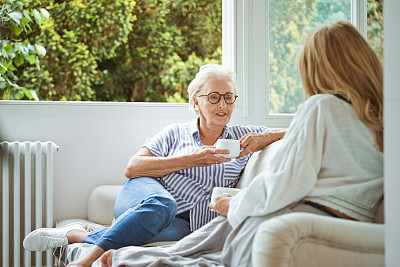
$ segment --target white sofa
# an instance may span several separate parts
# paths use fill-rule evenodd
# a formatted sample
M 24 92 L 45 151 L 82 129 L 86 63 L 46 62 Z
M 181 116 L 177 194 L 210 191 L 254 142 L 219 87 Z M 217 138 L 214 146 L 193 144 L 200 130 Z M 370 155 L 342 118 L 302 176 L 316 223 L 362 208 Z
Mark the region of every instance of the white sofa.
M 253 266 L 287 267 L 291 266 L 312 267 L 321 266 L 328 267 L 333 266 L 350 267 L 361 266 L 365 267 L 374 266 L 384 266 L 384 233 L 383 214 L 383 200 L 375 223 L 366 223 L 306 213 L 297 213 L 285 214 L 268 220 L 260 225 L 255 237 L 252 248 L 252 258 Z M 104 185 L 95 188 L 89 197 L 88 210 L 88 220 L 73 219 L 61 221 L 56 225 L 60 226 L 75 221 L 80 221 L 90 229 L 97 229 L 111 224 L 113 219 L 113 208 L 115 200 L 122 186 L 118 185 Z M 255 175 L 268 167 L 270 160 L 279 147 L 279 143 L 277 142 L 260 152 L 254 153 L 242 174 L 238 187 L 243 188 L 247 186 Z M 71 251 L 79 245 L 69 245 L 69 250 Z M 80 251 L 72 257 L 80 256 Z

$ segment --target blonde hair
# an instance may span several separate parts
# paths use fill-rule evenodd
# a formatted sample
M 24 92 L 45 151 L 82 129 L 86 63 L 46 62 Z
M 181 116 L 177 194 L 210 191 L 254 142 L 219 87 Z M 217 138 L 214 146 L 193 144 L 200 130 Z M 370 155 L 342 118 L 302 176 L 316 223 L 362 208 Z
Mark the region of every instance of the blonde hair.
M 337 21 L 323 26 L 308 35 L 299 58 L 299 65 L 300 75 L 307 95 L 322 94 L 338 94 L 348 99 L 351 103 L 359 119 L 368 127 L 372 128 L 376 133 L 376 145 L 379 151 L 383 153 L 383 68 L 380 60 L 366 40 L 351 23 L 344 21 Z
M 199 111 L 195 110 L 196 105 L 195 104 L 195 100 L 196 96 L 202 92 L 204 84 L 210 79 L 219 79 L 228 81 L 231 85 L 234 93 L 237 94 L 236 76 L 235 72 L 231 70 L 220 65 L 214 64 L 208 64 L 200 67 L 199 71 L 194 78 L 190 83 L 188 87 L 189 103 L 189 108 L 197 115 L 199 115 Z

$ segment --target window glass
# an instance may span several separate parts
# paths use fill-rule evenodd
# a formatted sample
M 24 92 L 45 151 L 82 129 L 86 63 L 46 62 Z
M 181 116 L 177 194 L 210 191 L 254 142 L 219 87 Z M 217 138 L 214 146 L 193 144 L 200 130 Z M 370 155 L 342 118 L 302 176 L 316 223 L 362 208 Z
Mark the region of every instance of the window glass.
M 269 3 L 269 34 L 269 66 L 268 70 L 269 74 L 269 114 L 284 113 L 295 113 L 298 109 L 304 100 L 304 95 L 302 86 L 298 71 L 298 63 L 297 59 L 298 53 L 306 35 L 311 31 L 317 27 L 328 22 L 338 20 L 351 20 L 351 0 L 305 0 L 301 1 L 291 0 L 271 0 Z
M 10 69 L 7 78 L 11 81 L 6 85 L 0 84 L 0 97 L 7 99 L 27 99 L 31 97 L 24 93 L 33 91 L 42 100 L 96 101 L 175 102 L 188 102 L 187 85 L 194 77 L 201 65 L 209 63 L 222 64 L 222 0 L 144 0 L 140 1 L 122 0 L 106 1 L 100 0 L 78 1 L 46 1 L 28 1 L 24 9 L 31 10 L 37 20 L 41 20 L 40 26 L 33 23 L 34 31 L 28 31 L 30 43 L 41 45 L 47 52 L 45 56 L 40 57 L 40 63 L 36 64 L 31 58 L 25 61 L 18 57 L 4 68 L 0 59 L 0 73 Z M 7 30 L 16 32 L 13 24 L 9 23 Z M 14 8 L 13 0 L 5 0 L 10 7 Z M 19 39 L 10 34 L 10 41 Z M 14 53 L 10 44 L 7 49 Z M 5 80 L 0 75 L 0 83 Z M 16 49 L 21 45 L 16 43 Z
M 367 38 L 372 47 L 373 47 L 380 58 L 383 59 L 383 4 L 383 0 L 367 0 Z

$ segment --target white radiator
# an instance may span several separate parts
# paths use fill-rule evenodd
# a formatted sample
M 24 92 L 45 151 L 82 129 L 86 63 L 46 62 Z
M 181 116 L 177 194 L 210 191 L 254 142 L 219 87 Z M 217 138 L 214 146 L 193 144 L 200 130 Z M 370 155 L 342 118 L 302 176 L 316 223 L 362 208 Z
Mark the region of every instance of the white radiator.
M 53 227 L 53 153 L 59 149 L 53 142 L 0 142 L 1 176 L 1 203 L 0 207 L 1 213 L 1 229 L 0 234 L 2 242 L 0 251 L 1 259 L 0 265 L 5 267 L 10 266 L 40 267 L 44 266 L 51 267 L 53 262 L 52 251 L 42 252 L 31 252 L 24 250 L 22 244 L 24 237 L 34 229 L 44 227 Z

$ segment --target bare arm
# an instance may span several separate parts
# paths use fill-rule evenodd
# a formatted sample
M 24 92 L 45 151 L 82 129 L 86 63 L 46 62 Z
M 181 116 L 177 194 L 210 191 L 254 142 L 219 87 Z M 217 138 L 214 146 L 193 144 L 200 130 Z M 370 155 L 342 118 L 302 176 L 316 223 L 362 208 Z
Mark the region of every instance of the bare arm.
M 172 157 L 154 157 L 148 148 L 144 147 L 139 150 L 135 155 L 131 157 L 125 171 L 125 175 L 127 178 L 148 177 L 160 177 L 179 170 L 195 167 L 204 167 L 229 161 L 229 159 L 216 155 L 219 154 L 229 154 L 229 150 L 221 149 L 215 149 L 215 147 L 207 146 L 201 148 L 193 153 L 188 155 Z
M 241 148 L 244 148 L 243 149 L 237 158 L 240 158 L 249 154 L 250 153 L 258 151 L 263 149 L 270 144 L 283 138 L 286 132 L 286 130 L 284 129 L 280 129 L 274 128 L 273 127 L 272 132 L 260 133 L 249 133 L 243 136 L 240 140 Z

